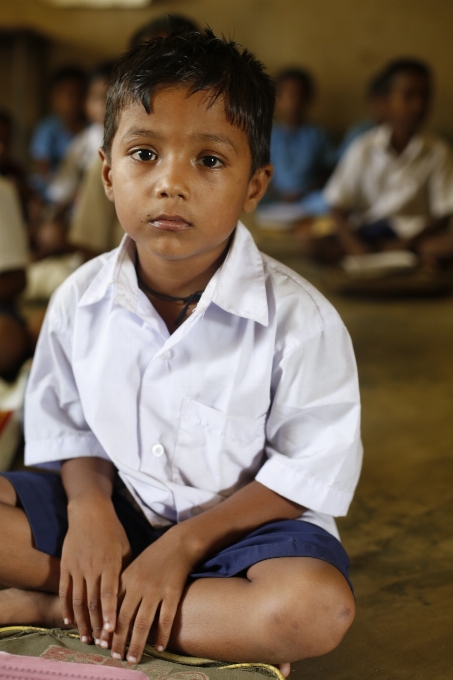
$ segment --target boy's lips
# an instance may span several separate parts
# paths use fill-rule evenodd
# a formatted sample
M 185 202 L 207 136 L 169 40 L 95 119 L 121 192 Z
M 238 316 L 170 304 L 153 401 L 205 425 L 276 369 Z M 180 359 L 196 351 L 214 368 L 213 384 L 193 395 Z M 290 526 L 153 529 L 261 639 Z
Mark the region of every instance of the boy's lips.
M 178 215 L 172 215 L 162 214 L 158 216 L 149 220 L 149 223 L 156 228 L 160 230 L 175 231 L 183 231 L 191 228 L 192 224 L 185 219 L 185 218 Z

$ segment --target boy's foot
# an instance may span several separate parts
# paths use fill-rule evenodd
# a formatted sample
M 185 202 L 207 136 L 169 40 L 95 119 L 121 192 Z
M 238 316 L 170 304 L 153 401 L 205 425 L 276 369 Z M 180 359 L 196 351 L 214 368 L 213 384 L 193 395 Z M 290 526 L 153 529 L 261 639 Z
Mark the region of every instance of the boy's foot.
M 281 663 L 283 664 L 278 664 L 277 666 L 280 671 L 285 678 L 288 677 L 291 671 L 291 667 L 290 663 Z
M 60 602 L 58 596 L 46 593 L 9 588 L 10 589 L 0 590 L 0 626 L 15 625 L 39 625 L 47 627 L 64 627 L 62 619 Z

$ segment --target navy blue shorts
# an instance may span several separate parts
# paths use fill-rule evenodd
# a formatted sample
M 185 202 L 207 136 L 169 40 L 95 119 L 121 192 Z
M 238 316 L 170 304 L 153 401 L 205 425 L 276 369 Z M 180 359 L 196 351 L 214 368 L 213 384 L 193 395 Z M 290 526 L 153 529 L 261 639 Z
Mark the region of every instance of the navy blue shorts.
M 348 555 L 339 541 L 325 530 L 313 524 L 299 520 L 284 520 L 270 523 L 259 528 L 198 566 L 191 578 L 244 576 L 249 568 L 260 561 L 281 557 L 310 557 L 320 559 L 333 565 L 343 574 L 352 589 L 348 574 L 349 566 Z M 57 557 L 61 556 L 63 542 L 68 528 L 67 509 L 67 499 L 60 476 L 56 474 L 26 471 L 0 473 L 13 485 L 30 524 L 36 548 L 44 553 Z M 120 493 L 115 491 L 112 498 L 116 513 L 126 532 L 134 559 L 166 531 L 151 526 L 145 517 Z
M 381 219 L 372 223 L 361 226 L 358 230 L 358 235 L 365 241 L 371 245 L 374 245 L 378 242 L 384 240 L 394 240 L 397 236 L 396 232 L 393 229 L 389 221 L 385 219 Z

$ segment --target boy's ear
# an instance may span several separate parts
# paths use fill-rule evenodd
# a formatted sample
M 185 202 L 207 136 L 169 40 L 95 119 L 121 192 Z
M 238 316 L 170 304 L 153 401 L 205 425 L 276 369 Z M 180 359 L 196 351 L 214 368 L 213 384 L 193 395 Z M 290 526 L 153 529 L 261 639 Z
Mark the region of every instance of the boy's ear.
M 246 213 L 250 213 L 254 211 L 257 205 L 265 193 L 273 174 L 273 167 L 271 164 L 267 164 L 260 168 L 254 173 L 249 182 L 247 193 L 242 210 Z
M 106 155 L 103 149 L 99 149 L 98 153 L 102 161 L 101 177 L 104 188 L 105 193 L 108 199 L 113 202 L 114 198 L 113 185 L 111 175 L 112 171 L 111 168 L 111 164 Z

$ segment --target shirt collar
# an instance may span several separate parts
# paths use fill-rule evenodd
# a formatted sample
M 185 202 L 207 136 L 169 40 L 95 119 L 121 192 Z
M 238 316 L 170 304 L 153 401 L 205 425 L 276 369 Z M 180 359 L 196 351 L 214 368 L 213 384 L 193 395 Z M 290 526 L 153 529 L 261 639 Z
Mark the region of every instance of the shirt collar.
M 425 146 L 426 138 L 425 134 L 423 132 L 419 132 L 412 137 L 407 146 L 399 156 L 401 158 L 407 158 L 411 159 L 414 158 L 421 153 Z M 374 137 L 374 144 L 389 153 L 395 155 L 390 143 L 391 141 L 392 128 L 387 124 L 383 124 L 376 129 Z
M 238 222 L 231 245 L 224 262 L 211 279 L 197 307 L 200 312 L 204 311 L 211 302 L 227 312 L 256 321 L 264 326 L 268 326 L 268 308 L 262 257 L 250 233 L 242 223 Z M 81 307 L 93 304 L 104 298 L 113 286 L 113 300 L 129 311 L 136 313 L 138 304 L 138 288 L 135 270 L 135 244 L 129 236 L 125 235 L 116 251 L 112 253 L 80 299 L 78 306 Z

